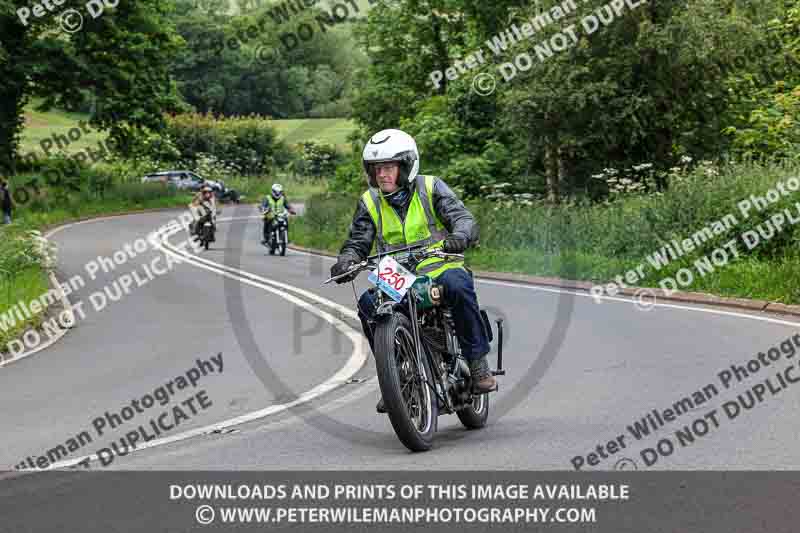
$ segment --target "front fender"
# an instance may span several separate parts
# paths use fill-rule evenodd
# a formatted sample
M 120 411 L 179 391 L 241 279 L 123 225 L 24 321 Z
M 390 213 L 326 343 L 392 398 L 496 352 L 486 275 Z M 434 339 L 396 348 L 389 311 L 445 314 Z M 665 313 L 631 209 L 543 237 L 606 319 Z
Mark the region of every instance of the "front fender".
M 401 305 L 393 301 L 388 301 L 380 305 L 375 312 L 374 317 L 376 321 L 381 321 L 386 319 L 394 314 L 396 310 L 401 310 Z

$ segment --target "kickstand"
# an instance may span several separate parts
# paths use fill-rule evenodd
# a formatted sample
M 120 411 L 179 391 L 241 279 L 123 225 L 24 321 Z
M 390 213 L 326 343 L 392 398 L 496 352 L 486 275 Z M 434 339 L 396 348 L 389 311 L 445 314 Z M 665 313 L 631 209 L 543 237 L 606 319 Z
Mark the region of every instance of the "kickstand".
M 496 376 L 501 375 L 505 375 L 506 373 L 502 367 L 503 345 L 503 319 L 499 317 L 496 321 L 498 332 L 498 348 L 497 365 L 497 369 L 492 371 L 492 375 Z

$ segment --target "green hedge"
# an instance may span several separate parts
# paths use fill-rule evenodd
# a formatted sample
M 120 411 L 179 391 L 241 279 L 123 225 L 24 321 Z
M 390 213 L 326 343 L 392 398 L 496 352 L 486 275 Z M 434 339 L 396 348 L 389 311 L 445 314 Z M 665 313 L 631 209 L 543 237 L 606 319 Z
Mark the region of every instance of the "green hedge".
M 167 133 L 180 152 L 183 160 L 196 161 L 200 153 L 210 154 L 221 160 L 235 164 L 241 172 L 252 175 L 259 174 L 267 174 L 276 166 L 282 167 L 291 160 L 291 152 L 277 137 L 276 131 L 269 121 L 259 116 L 216 118 L 209 114 L 184 114 L 167 117 Z

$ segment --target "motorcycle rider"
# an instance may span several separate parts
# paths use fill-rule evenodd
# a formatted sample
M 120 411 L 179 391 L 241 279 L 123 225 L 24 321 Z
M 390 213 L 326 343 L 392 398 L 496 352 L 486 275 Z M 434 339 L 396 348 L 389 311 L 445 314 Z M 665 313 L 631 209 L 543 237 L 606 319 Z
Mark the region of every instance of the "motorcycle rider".
M 475 219 L 444 181 L 436 177 L 419 175 L 419 155 L 414 138 L 402 131 L 388 128 L 373 135 L 364 148 L 362 158 L 369 188 L 360 198 L 349 231 L 349 236 L 340 251 L 337 262 L 331 269 L 331 276 L 344 275 L 353 265 L 367 258 L 376 238 L 379 253 L 422 243 L 441 247 L 446 253 L 461 253 L 478 242 L 479 230 Z M 497 382 L 490 370 L 487 358 L 490 348 L 471 275 L 460 262 L 443 262 L 438 259 L 427 259 L 417 267 L 417 274 L 426 274 L 444 286 L 444 297 L 453 312 L 456 332 L 463 355 L 468 362 L 476 394 L 495 390 Z M 375 291 L 371 289 L 362 294 L 358 303 L 358 312 L 364 332 L 374 353 L 373 336 L 368 320 L 375 312 Z M 376 407 L 378 413 L 386 413 L 382 398 Z M 345 276 L 336 283 L 350 282 L 355 276 Z
M 267 245 L 272 228 L 272 224 L 276 216 L 287 211 L 294 216 L 297 212 L 290 206 L 283 190 L 283 186 L 278 183 L 272 184 L 271 195 L 266 196 L 261 205 L 261 210 L 264 215 L 263 226 L 262 244 Z
M 209 221 L 215 225 L 216 217 L 218 212 L 216 204 L 216 199 L 211 186 L 204 185 L 195 195 L 189 206 L 190 211 L 195 219 L 192 229 L 192 235 L 195 240 L 199 239 L 200 230 L 205 222 Z

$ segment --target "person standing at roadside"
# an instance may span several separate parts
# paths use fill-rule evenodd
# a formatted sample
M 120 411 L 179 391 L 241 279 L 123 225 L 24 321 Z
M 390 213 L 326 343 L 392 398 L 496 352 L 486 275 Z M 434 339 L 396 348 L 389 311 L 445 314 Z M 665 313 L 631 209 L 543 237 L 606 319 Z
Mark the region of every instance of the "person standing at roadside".
M 3 224 L 11 224 L 11 217 L 13 206 L 11 193 L 8 188 L 7 183 L 4 179 L 0 179 L 0 209 L 2 210 Z

